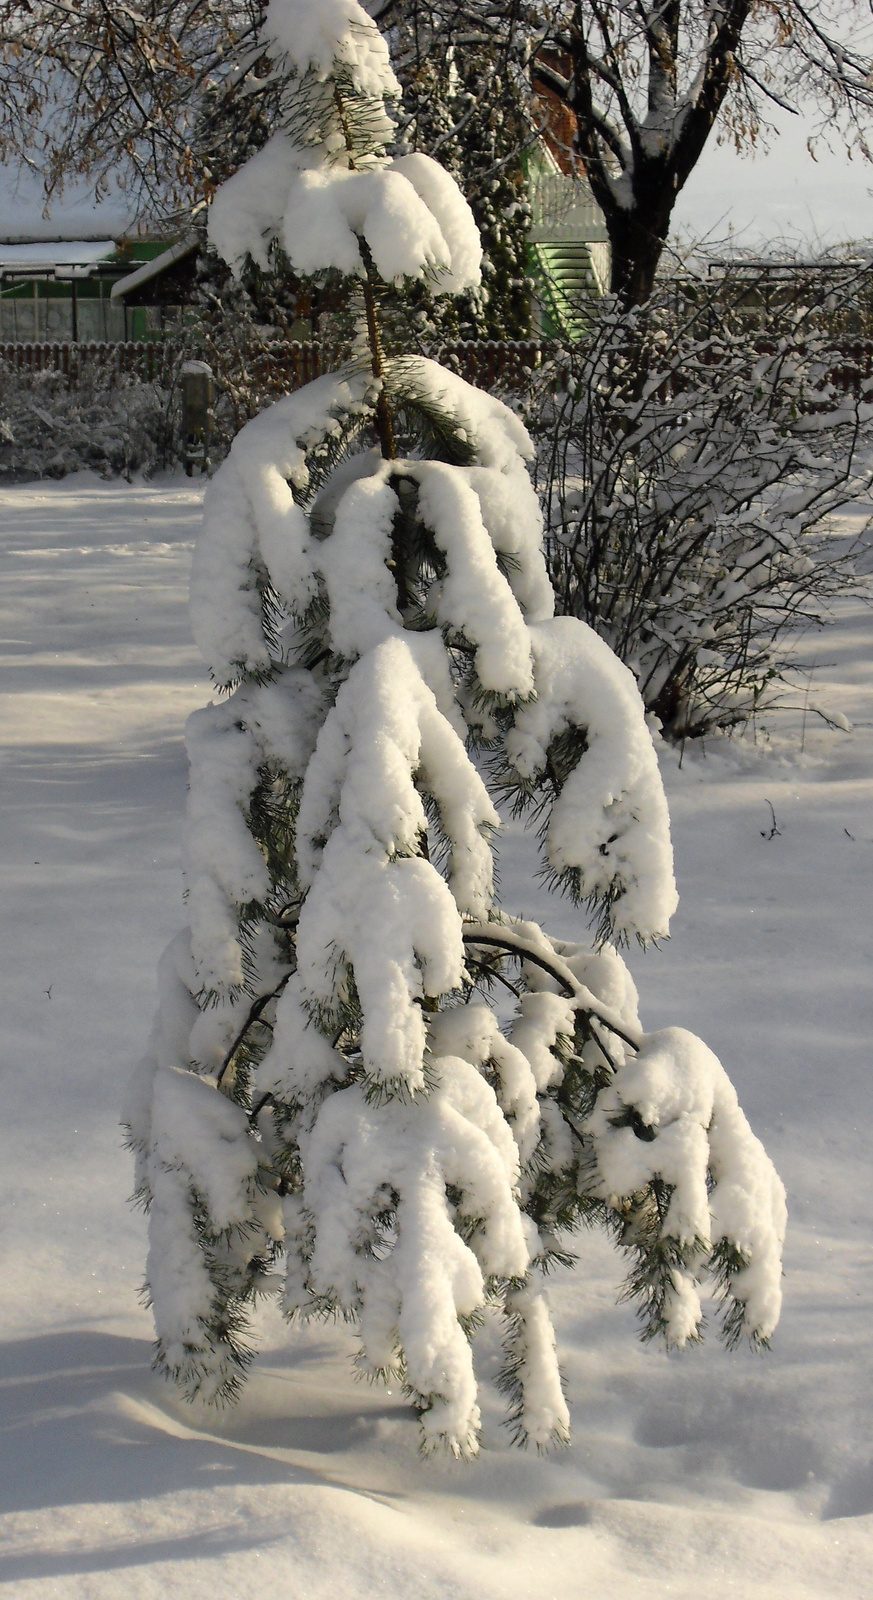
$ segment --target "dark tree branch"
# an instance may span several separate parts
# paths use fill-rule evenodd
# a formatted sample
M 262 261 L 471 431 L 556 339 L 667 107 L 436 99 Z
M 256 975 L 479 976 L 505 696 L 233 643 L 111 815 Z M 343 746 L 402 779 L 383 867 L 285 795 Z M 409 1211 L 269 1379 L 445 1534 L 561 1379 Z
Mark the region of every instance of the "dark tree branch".
M 231 1064 L 237 1051 L 244 1042 L 249 1031 L 262 1017 L 269 1004 L 281 995 L 291 975 L 290 971 L 281 980 L 275 989 L 254 1001 L 240 1030 L 225 1055 L 215 1077 L 216 1084 L 220 1085 L 227 1070 Z
M 560 983 L 567 998 L 574 1002 L 574 1006 L 589 1017 L 595 1017 L 634 1051 L 640 1048 L 642 1035 L 634 1036 L 609 1008 L 603 1005 L 576 979 L 569 968 L 557 956 L 551 959 L 534 946 L 509 930 L 502 933 L 481 926 L 473 929 L 465 928 L 462 936 L 465 944 L 487 946 L 499 949 L 516 959 L 539 967 Z

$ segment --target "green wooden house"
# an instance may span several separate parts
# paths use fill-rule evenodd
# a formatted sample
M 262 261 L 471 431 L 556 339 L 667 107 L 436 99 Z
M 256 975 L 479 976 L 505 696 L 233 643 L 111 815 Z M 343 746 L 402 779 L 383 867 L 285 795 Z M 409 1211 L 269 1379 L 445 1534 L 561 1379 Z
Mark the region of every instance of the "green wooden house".
M 161 335 L 161 321 L 148 307 L 129 309 L 112 298 L 113 285 L 166 250 L 166 241 L 154 238 L 68 238 L 0 241 L 0 343 L 112 343 L 130 340 L 142 341 Z
M 535 312 L 539 334 L 544 338 L 580 339 L 589 327 L 591 306 L 608 291 L 610 275 L 610 252 L 604 218 L 585 181 L 563 171 L 546 143 L 541 141 L 526 158 L 531 220 L 529 247 L 531 274 L 536 285 Z

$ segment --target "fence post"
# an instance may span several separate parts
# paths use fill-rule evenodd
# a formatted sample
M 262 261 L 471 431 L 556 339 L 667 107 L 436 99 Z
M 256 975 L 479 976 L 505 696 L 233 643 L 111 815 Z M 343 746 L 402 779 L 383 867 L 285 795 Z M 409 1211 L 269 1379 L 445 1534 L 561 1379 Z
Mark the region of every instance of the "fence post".
M 188 476 L 192 474 L 194 465 L 199 464 L 202 473 L 210 467 L 209 453 L 213 422 L 214 380 L 212 371 L 208 364 L 199 360 L 184 361 L 181 368 L 182 410 L 182 427 L 185 469 Z

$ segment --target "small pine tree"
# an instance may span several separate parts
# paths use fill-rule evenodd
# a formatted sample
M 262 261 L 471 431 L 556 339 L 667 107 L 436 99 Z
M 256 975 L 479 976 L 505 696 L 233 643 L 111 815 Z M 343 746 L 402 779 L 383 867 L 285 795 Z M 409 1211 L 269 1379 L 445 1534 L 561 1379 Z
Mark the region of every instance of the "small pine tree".
M 355 0 L 272 0 L 264 37 L 283 88 L 283 126 L 214 200 L 211 238 L 236 270 L 281 243 L 298 275 L 345 274 L 360 302 L 359 359 L 279 401 L 245 427 L 209 488 L 192 581 L 194 630 L 222 695 L 188 722 L 190 775 L 185 872 L 189 925 L 163 956 L 154 1036 L 130 1093 L 129 1123 L 150 1223 L 148 1286 L 158 1331 L 157 1364 L 189 1395 L 231 1399 L 251 1361 L 250 1308 L 258 1293 L 279 1290 L 290 1318 L 333 1311 L 358 1324 L 361 1373 L 400 1382 L 419 1410 L 424 1447 L 474 1454 L 480 1425 L 471 1336 L 487 1309 L 504 1320 L 509 1423 L 517 1440 L 541 1447 L 567 1439 L 569 1422 L 542 1276 L 569 1259 L 568 1235 L 579 1221 L 602 1221 L 628 1255 L 645 1331 L 678 1346 L 700 1337 L 700 1282 L 707 1274 L 723 1297 L 725 1336 L 766 1342 L 779 1313 L 784 1192 L 719 1063 L 699 1040 L 677 1028 L 644 1036 L 620 942 L 664 936 L 675 901 L 667 808 L 641 702 L 630 674 L 582 621 L 554 617 L 525 429 L 503 404 L 421 357 L 386 356 L 379 334 L 386 305 L 411 281 L 444 295 L 478 283 L 480 247 L 470 212 L 453 181 L 427 156 L 389 156 L 396 84 L 381 36 Z M 551 880 L 597 914 L 597 942 L 564 943 L 498 907 L 491 852 L 499 797 L 538 828 Z

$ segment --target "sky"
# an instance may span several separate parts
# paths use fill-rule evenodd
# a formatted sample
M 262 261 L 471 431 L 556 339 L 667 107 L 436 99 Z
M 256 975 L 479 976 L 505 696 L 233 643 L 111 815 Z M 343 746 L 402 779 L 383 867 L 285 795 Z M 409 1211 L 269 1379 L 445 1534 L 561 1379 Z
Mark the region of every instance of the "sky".
M 805 145 L 812 124 L 804 117 L 784 115 L 767 151 L 739 157 L 731 147 L 710 141 L 680 196 L 674 214 L 673 238 L 709 236 L 715 244 L 732 239 L 752 249 L 783 239 L 800 249 L 873 238 L 873 167 L 859 156 L 851 161 L 843 148 L 819 148 L 817 162 L 811 159 Z M 43 219 L 41 194 L 32 178 L 17 179 L 9 169 L 0 167 L 0 239 L 47 239 L 61 233 L 68 238 L 75 228 L 85 239 L 119 234 L 131 226 L 132 214 L 122 195 L 114 196 L 96 209 L 86 189 L 70 186 L 49 219 Z
M 813 161 L 805 147 L 812 125 L 802 116 L 784 115 L 767 151 L 741 157 L 727 144 L 719 146 L 711 140 L 679 197 L 674 214 L 674 232 L 723 240 L 729 237 L 749 248 L 783 239 L 800 248 L 873 238 L 873 166 L 858 155 L 851 159 L 836 143 L 833 152 L 820 146 Z

